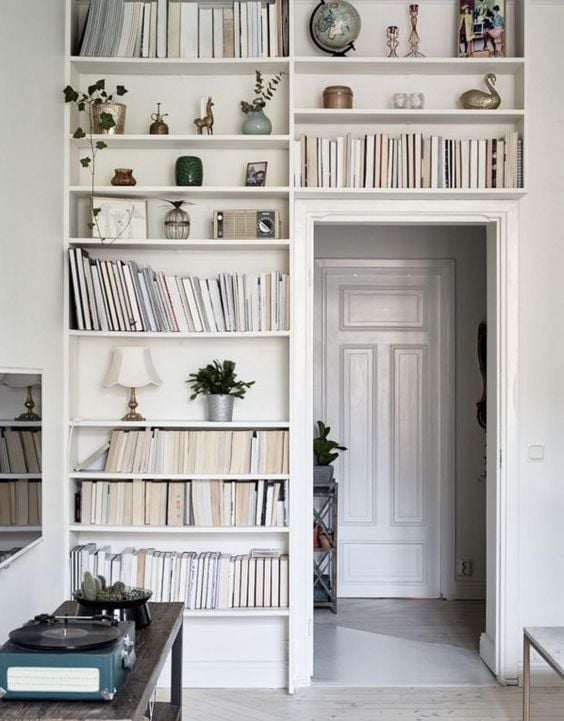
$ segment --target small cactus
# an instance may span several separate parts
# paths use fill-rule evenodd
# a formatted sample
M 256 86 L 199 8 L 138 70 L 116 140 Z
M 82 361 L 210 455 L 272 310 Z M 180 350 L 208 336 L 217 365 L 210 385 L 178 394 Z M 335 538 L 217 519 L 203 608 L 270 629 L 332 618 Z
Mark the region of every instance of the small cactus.
M 115 592 L 122 593 L 126 592 L 126 587 L 124 583 L 120 581 L 118 581 L 113 584 L 113 588 Z
M 102 592 L 103 588 L 102 582 L 100 577 L 98 576 L 94 577 L 94 579 L 96 587 L 96 594 L 97 596 Z
M 97 591 L 96 582 L 94 577 L 88 570 L 84 574 L 82 585 L 82 591 L 83 597 L 87 600 L 91 601 L 95 601 L 97 597 Z
M 98 575 L 98 577 L 101 583 L 102 589 L 103 590 L 105 589 L 107 585 L 105 577 L 102 575 Z

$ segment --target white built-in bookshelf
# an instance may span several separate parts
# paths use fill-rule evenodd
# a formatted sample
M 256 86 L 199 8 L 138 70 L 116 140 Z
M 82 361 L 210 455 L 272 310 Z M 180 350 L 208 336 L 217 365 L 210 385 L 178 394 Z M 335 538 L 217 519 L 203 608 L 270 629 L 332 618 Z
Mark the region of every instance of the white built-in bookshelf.
M 289 51 L 288 57 L 233 58 L 163 58 L 77 57 L 77 49 L 88 0 L 67 0 L 67 41 L 66 82 L 81 90 L 100 79 L 126 86 L 127 121 L 124 135 L 95 137 L 109 146 L 97 155 L 96 190 L 97 195 L 146 199 L 148 207 L 148 238 L 102 243 L 87 231 L 90 176 L 78 161 L 88 152 L 86 141 L 71 138 L 78 119 L 68 107 L 65 121 L 66 153 L 65 249 L 84 248 L 92 258 L 134 260 L 137 264 L 180 275 L 213 276 L 222 273 L 290 272 L 292 245 L 301 241 L 293 234 L 293 205 L 300 199 L 452 198 L 457 199 L 520 198 L 526 191 L 527 160 L 522 188 L 404 188 L 296 187 L 297 163 L 296 142 L 302 135 L 334 138 L 343 135 L 422 133 L 463 140 L 496 137 L 516 131 L 523 139 L 526 159 L 525 107 L 524 1 L 507 3 L 508 57 L 461 59 L 456 57 L 456 2 L 421 3 L 419 29 L 424 58 L 386 58 L 385 27 L 395 23 L 402 28 L 400 55 L 407 52 L 408 2 L 355 0 L 364 26 L 355 51 L 344 59 L 321 55 L 308 38 L 309 15 L 315 3 L 290 0 Z M 292 443 L 289 378 L 292 329 L 277 331 L 231 332 L 127 332 L 78 330 L 72 322 L 73 304 L 68 274 L 65 297 L 68 450 L 67 552 L 77 545 L 96 543 L 118 553 L 127 547 L 150 547 L 168 551 L 215 551 L 236 555 L 261 547 L 288 553 L 292 545 L 292 486 L 301 482 L 290 474 L 238 474 L 237 480 L 279 480 L 288 482 L 288 524 L 283 527 L 114 526 L 75 522 L 74 496 L 83 481 L 230 479 L 230 474 L 131 474 L 73 470 L 77 463 L 95 450 L 115 429 L 154 428 L 192 431 L 220 429 L 289 430 L 291 457 Z M 213 685 L 210 675 L 220 668 L 222 678 L 214 682 L 230 686 L 229 663 L 246 663 L 248 683 L 293 687 L 292 669 L 292 612 L 291 608 L 246 608 L 187 610 L 187 685 Z M 190 401 L 186 377 L 216 357 L 236 360 L 239 377 L 257 381 L 244 400 L 236 402 L 233 424 L 208 423 L 202 400 Z M 119 421 L 126 409 L 126 389 L 103 387 L 103 379 L 113 348 L 118 345 L 150 345 L 162 386 L 139 389 L 139 408 L 148 420 L 138 424 Z M 282 226 L 280 239 L 215 240 L 211 234 L 213 210 L 250 209 L 280 211 Z M 266 111 L 274 126 L 271 136 L 241 135 L 240 99 L 251 100 L 256 68 L 267 76 L 283 71 L 283 82 Z M 483 88 L 482 79 L 487 72 L 495 72 L 502 105 L 497 111 L 472 111 L 458 108 L 457 97 L 468 88 Z M 163 238 L 164 199 L 190 199 L 191 233 L 187 240 L 174 241 Z M 204 163 L 204 185 L 182 189 L 174 184 L 174 164 L 178 155 L 197 154 Z M 322 109 L 322 92 L 327 85 L 349 85 L 355 92 L 352 110 Z M 214 97 L 214 135 L 196 136 L 192 119 L 200 116 L 200 98 Z M 395 110 L 390 103 L 393 92 L 424 92 L 424 110 Z M 268 161 L 266 187 L 257 188 L 243 186 L 247 162 Z M 148 130 L 157 101 L 168 116 L 169 136 L 149 135 Z M 115 167 L 133 168 L 137 185 L 128 189 L 109 184 Z M 309 581 L 293 577 L 290 557 L 290 588 Z M 204 670 L 198 670 L 198 659 L 204 659 Z M 291 302 L 290 319 L 298 310 Z

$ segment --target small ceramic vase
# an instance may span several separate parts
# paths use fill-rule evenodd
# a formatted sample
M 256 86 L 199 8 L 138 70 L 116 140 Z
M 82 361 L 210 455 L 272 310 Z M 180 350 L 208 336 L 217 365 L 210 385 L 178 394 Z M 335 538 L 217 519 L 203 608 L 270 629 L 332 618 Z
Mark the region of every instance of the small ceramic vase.
M 272 124 L 269 118 L 265 115 L 263 111 L 249 111 L 246 115 L 242 127 L 242 133 L 248 135 L 269 135 L 272 131 Z
M 182 156 L 177 159 L 175 169 L 176 185 L 181 186 L 201 186 L 203 182 L 203 166 L 201 158 L 194 156 Z
M 135 186 L 137 182 L 133 175 L 133 169 L 123 168 L 116 168 L 114 177 L 111 180 L 111 184 L 114 186 Z

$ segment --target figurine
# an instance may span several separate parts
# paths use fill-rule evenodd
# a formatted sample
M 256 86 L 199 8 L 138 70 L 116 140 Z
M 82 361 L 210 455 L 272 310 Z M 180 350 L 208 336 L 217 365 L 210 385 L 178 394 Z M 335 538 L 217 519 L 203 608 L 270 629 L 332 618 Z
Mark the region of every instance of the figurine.
M 496 77 L 494 73 L 489 73 L 484 77 L 484 81 L 490 92 L 489 93 L 476 89 L 472 89 L 465 92 L 459 98 L 461 105 L 464 109 L 479 110 L 493 110 L 498 108 L 501 103 L 501 99 L 494 87 L 496 81 Z
M 208 97 L 206 108 L 206 115 L 202 118 L 197 118 L 193 121 L 197 129 L 197 134 L 202 135 L 204 126 L 207 130 L 208 135 L 213 135 L 213 130 L 214 118 L 212 110 L 214 104 L 211 97 Z
M 399 43 L 399 28 L 393 25 L 387 27 L 387 37 L 388 57 L 398 58 L 397 50 Z
M 151 119 L 154 121 L 151 125 L 149 131 L 150 134 L 164 135 L 169 133 L 169 128 L 163 119 L 169 115 L 167 114 L 161 114 L 160 109 L 161 104 L 159 101 L 157 104 L 157 111 L 151 115 Z
M 419 5 L 417 4 L 410 4 L 409 8 L 411 24 L 411 32 L 408 39 L 410 47 L 410 50 L 405 57 L 425 57 L 419 50 L 420 39 L 417 32 L 417 28 Z

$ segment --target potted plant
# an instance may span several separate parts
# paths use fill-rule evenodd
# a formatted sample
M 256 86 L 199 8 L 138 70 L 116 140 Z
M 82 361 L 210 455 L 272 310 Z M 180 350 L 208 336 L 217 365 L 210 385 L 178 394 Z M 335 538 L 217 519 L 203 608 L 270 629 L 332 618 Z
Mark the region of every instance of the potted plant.
M 283 74 L 282 72 L 276 74 L 266 83 L 260 70 L 255 70 L 255 86 L 254 90 L 255 96 L 251 102 L 241 101 L 241 110 L 246 116 L 242 126 L 242 133 L 259 135 L 270 134 L 272 130 L 272 124 L 270 120 L 264 113 L 264 109 L 266 105 L 272 98 L 277 89 Z
M 238 380 L 235 371 L 235 362 L 228 360 L 221 361 L 215 360 L 211 364 L 199 369 L 197 373 L 190 374 L 186 382 L 191 386 L 193 392 L 190 399 L 194 400 L 199 394 L 207 397 L 209 420 L 219 422 L 232 421 L 234 398 L 244 398 L 247 391 L 256 381 L 245 382 Z
M 122 85 L 117 85 L 114 93 L 108 94 L 105 88 L 105 80 L 101 79 L 87 88 L 87 92 L 78 91 L 68 84 L 63 91 L 66 103 L 73 103 L 79 112 L 88 112 L 88 132 L 80 126 L 73 132 L 73 138 L 78 139 L 87 138 L 90 149 L 90 155 L 80 158 L 81 167 L 89 169 L 91 177 L 91 191 L 90 195 L 91 217 L 88 227 L 92 230 L 96 229 L 97 235 L 103 241 L 108 239 L 103 237 L 97 219 L 101 209 L 95 206 L 94 190 L 95 186 L 95 163 L 97 153 L 108 146 L 103 140 L 94 140 L 94 134 L 120 134 L 124 132 L 126 105 L 114 101 L 114 94 L 120 98 L 129 91 Z M 126 224 L 119 235 L 125 232 Z
M 314 439 L 313 445 L 314 455 L 314 482 L 320 483 L 332 481 L 333 476 L 333 466 L 331 465 L 337 458 L 339 454 L 335 451 L 346 451 L 347 448 L 328 438 L 331 429 L 318 419 L 317 423 L 318 429 L 318 434 Z

